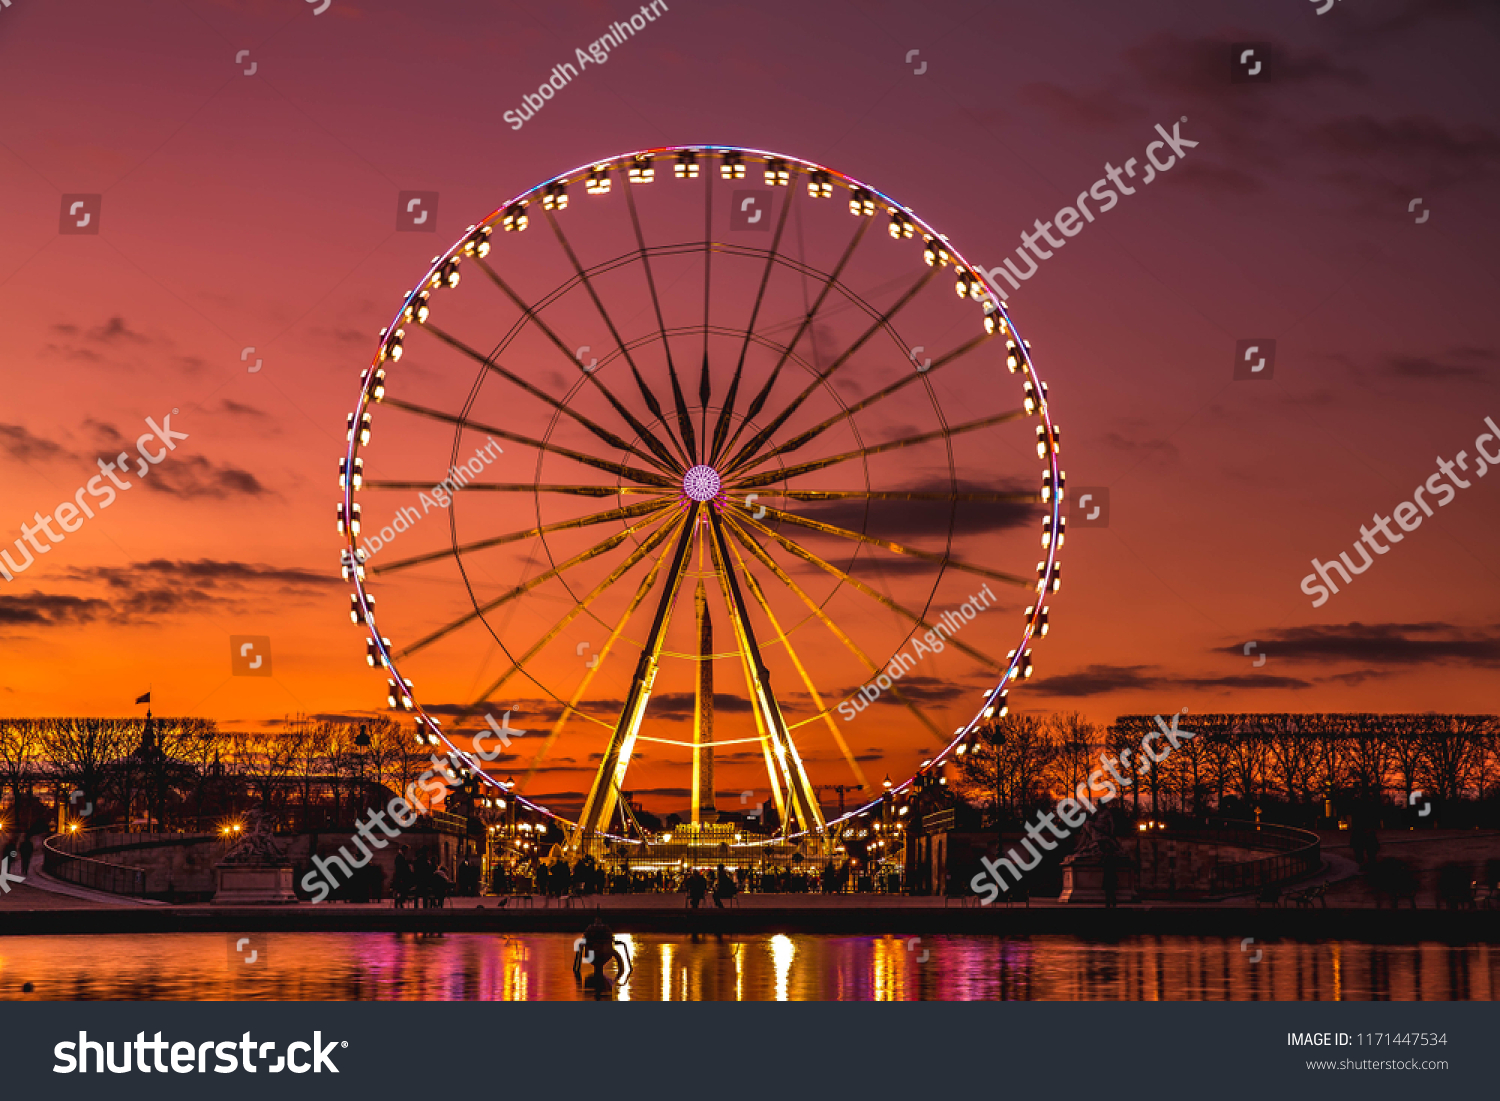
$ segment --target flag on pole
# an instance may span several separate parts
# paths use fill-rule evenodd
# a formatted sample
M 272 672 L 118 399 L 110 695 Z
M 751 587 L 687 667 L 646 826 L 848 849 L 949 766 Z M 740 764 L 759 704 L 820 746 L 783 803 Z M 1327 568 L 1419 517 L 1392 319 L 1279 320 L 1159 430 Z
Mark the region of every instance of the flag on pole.
M 144 703 L 149 704 L 151 701 L 151 693 L 148 691 L 147 693 L 139 697 L 135 701 L 136 704 Z

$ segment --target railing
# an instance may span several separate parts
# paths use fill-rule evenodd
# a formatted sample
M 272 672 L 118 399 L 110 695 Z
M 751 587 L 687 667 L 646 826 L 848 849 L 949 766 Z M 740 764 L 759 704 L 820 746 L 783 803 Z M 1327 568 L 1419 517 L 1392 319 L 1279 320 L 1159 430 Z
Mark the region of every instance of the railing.
M 49 875 L 75 885 L 105 892 L 143 898 L 145 891 L 145 874 L 143 870 L 69 852 L 63 847 L 76 844 L 74 835 L 59 835 L 47 837 L 43 843 L 43 870 Z
M 1321 841 L 1316 833 L 1291 827 L 1245 823 L 1226 823 L 1226 827 L 1194 832 L 1195 836 L 1209 835 L 1214 840 L 1245 847 L 1278 850 L 1269 855 L 1246 861 L 1218 865 L 1213 869 L 1210 891 L 1217 893 L 1230 893 L 1257 889 L 1310 874 L 1321 867 Z

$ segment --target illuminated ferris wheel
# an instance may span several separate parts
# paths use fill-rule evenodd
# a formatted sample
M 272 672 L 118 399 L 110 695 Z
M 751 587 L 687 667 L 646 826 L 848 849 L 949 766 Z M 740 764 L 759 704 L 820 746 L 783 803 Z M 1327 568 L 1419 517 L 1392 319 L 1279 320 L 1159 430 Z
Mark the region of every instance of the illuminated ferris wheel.
M 629 795 L 687 799 L 685 830 L 712 830 L 723 792 L 765 793 L 775 828 L 733 833 L 739 844 L 829 835 L 820 790 L 855 791 L 857 806 L 882 796 L 866 766 L 908 776 L 897 793 L 965 747 L 975 726 L 1005 711 L 1009 681 L 1031 674 L 1031 642 L 1048 631 L 1047 595 L 1059 588 L 1063 479 L 1045 389 L 1003 303 L 945 236 L 884 193 L 831 169 L 781 154 L 718 146 L 682 146 L 623 155 L 567 172 L 512 198 L 435 259 L 384 332 L 349 419 L 338 515 L 353 620 L 367 629 L 367 658 L 387 672 L 391 706 L 414 713 L 422 741 L 466 753 L 465 731 L 509 710 L 517 715 L 512 787 L 473 764 L 482 779 L 565 824 L 571 851 L 650 841 Z

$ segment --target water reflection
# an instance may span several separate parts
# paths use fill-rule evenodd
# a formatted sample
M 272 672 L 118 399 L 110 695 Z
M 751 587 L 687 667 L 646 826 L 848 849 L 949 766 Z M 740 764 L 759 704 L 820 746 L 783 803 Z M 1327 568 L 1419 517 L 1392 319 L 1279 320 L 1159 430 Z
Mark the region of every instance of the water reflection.
M 635 965 L 627 979 L 602 996 L 625 1000 L 791 1000 L 899 1001 L 916 1000 L 1493 1000 L 1500 995 L 1500 950 L 1490 945 L 1375 945 L 1347 942 L 1245 944 L 1234 938 L 1141 937 L 1105 943 L 1058 936 L 1001 939 L 982 937 L 775 936 L 623 936 Z M 175 1000 L 575 1000 L 593 997 L 572 974 L 573 936 L 560 934 L 297 934 L 256 935 L 254 964 L 232 951 L 236 938 L 206 933 L 107 937 L 11 937 L 0 939 L 0 998 Z

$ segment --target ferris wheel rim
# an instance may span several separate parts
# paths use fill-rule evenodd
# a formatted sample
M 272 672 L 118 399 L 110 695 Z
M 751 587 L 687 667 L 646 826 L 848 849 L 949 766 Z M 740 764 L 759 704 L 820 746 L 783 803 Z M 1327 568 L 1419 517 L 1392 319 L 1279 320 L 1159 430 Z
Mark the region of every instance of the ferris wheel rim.
M 982 272 L 920 215 L 882 190 L 848 174 L 794 155 L 734 145 L 688 144 L 647 148 L 585 163 L 520 192 L 463 233 L 447 250 L 434 259 L 421 280 L 403 298 L 399 309 L 381 334 L 377 353 L 363 377 L 359 400 L 350 418 L 351 429 L 341 468 L 352 473 L 361 443 L 359 429 L 370 410 L 375 371 L 384 356 L 388 341 L 430 279 L 458 254 L 478 230 L 491 228 L 509 210 L 555 185 L 581 179 L 593 169 L 611 169 L 647 158 L 677 154 L 734 155 L 782 163 L 818 173 L 880 201 L 891 214 L 899 213 L 930 237 L 941 241 L 957 267 L 972 274 Z M 1038 564 L 1035 613 L 1024 625 L 1022 637 L 994 688 L 985 691 L 984 702 L 972 718 L 958 728 L 945 746 L 899 785 L 892 785 L 862 805 L 824 823 L 825 832 L 878 806 L 885 798 L 909 791 L 929 769 L 941 766 L 993 712 L 994 702 L 1006 696 L 1029 645 L 1045 632 L 1044 596 L 1057 590 L 1059 539 L 1044 545 L 1043 561 Z M 342 517 L 354 517 L 355 478 L 351 475 L 342 479 L 341 528 L 346 534 L 344 555 L 355 591 L 351 600 L 365 618 L 355 620 L 370 632 L 369 644 L 400 687 L 405 682 L 378 628 L 358 555 L 357 537 Z M 557 822 L 577 825 L 566 816 L 515 792 L 487 773 L 467 752 L 459 748 L 413 694 L 410 709 L 416 722 L 442 742 L 456 758 L 469 764 L 478 780 L 502 792 L 522 805 Z M 1043 401 L 1036 414 L 1049 443 L 1043 473 L 1050 475 L 1047 517 L 1053 531 L 1060 531 L 1064 491 L 1050 407 Z M 1001 329 L 1013 336 L 1018 372 L 1041 392 L 1042 384 L 1029 350 L 1003 298 L 986 279 L 980 281 L 984 300 L 1003 321 Z M 611 841 L 638 844 L 638 840 L 611 834 L 601 828 L 596 834 Z M 787 841 L 809 836 L 811 830 L 782 834 Z

